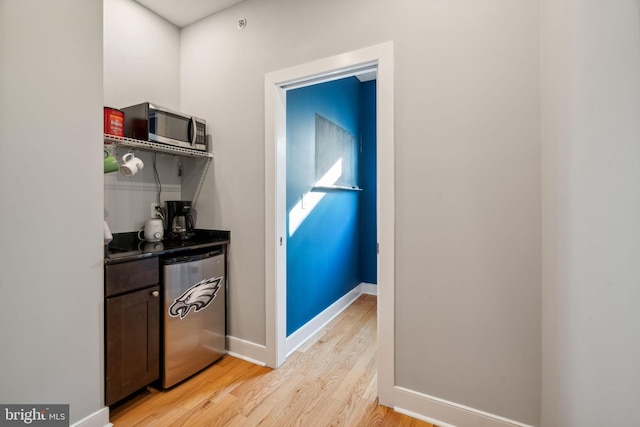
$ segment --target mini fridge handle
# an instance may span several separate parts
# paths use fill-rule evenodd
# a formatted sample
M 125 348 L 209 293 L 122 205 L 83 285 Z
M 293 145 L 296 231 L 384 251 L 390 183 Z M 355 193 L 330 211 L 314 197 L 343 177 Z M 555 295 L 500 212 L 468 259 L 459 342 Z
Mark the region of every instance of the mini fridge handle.
M 208 258 L 222 254 L 222 250 L 218 249 L 219 250 L 214 250 L 205 252 L 200 254 L 179 256 L 170 258 L 166 258 L 162 260 L 162 264 L 165 265 L 177 264 L 196 261 Z

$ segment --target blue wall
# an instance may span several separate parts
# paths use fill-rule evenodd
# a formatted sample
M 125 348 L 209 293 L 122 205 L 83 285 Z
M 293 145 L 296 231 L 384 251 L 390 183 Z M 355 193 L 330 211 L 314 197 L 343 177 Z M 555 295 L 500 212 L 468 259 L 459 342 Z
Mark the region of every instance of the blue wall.
M 377 137 L 376 128 L 376 80 L 361 83 L 360 113 L 361 133 L 360 185 L 363 189 L 359 199 L 360 237 L 359 243 L 360 253 L 360 281 L 366 283 L 377 284 L 377 193 L 376 170 L 377 165 L 376 158 Z
M 315 115 L 319 114 L 346 130 L 357 138 L 367 135 L 368 145 L 373 141 L 373 149 L 362 150 L 368 154 L 360 160 L 360 187 L 366 185 L 370 188 L 365 199 L 364 192 L 342 191 L 326 192 L 324 197 L 291 236 L 287 235 L 287 336 L 294 332 L 367 278 L 367 282 L 376 283 L 375 258 L 376 225 L 375 208 L 375 84 L 363 84 L 355 77 L 287 91 L 287 183 L 286 200 L 288 213 L 315 184 Z M 370 212 L 364 220 L 366 229 L 361 228 L 363 211 Z M 365 255 L 361 249 L 364 244 L 369 255 Z M 367 239 L 361 240 L 361 234 L 367 234 Z M 289 229 L 289 215 L 287 215 L 287 229 Z M 369 266 L 363 270 L 362 265 Z

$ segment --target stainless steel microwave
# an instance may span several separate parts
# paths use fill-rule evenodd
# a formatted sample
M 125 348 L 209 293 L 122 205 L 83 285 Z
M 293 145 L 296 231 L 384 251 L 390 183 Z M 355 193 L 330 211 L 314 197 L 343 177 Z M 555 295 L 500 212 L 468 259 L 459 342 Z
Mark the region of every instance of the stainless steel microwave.
M 206 124 L 205 120 L 150 103 L 147 102 L 119 109 L 124 113 L 124 135 L 131 138 L 203 151 L 207 151 L 206 142 Z

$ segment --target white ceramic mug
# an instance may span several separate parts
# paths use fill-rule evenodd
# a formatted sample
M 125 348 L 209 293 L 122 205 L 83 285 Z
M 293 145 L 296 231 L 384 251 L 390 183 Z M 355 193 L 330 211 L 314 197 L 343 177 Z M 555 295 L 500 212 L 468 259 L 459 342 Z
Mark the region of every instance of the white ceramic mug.
M 124 176 L 129 177 L 134 175 L 144 168 L 144 164 L 141 159 L 135 157 L 134 153 L 126 153 L 122 158 L 123 163 L 119 169 L 120 173 Z

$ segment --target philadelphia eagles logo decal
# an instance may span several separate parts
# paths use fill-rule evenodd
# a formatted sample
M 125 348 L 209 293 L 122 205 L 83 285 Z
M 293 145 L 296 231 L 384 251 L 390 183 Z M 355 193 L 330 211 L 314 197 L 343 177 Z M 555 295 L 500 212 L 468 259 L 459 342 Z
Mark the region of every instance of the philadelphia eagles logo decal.
M 169 312 L 170 316 L 184 318 L 190 311 L 193 306 L 196 312 L 204 309 L 214 300 L 222 284 L 222 277 L 213 277 L 200 281 L 191 287 L 178 298 L 174 302 L 169 308 Z

